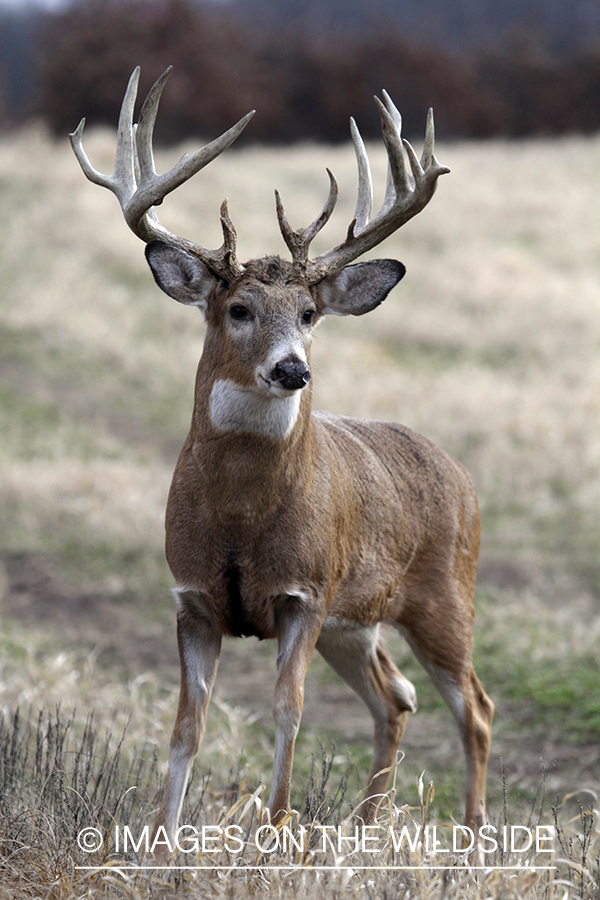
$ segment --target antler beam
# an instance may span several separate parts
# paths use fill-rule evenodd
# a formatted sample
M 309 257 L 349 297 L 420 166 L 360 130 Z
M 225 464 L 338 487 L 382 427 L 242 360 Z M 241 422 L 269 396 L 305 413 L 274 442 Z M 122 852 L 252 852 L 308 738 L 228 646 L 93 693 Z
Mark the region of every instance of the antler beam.
M 133 119 L 140 72 L 139 66 L 132 73 L 124 98 L 119 119 L 115 165 L 112 176 L 104 175 L 93 168 L 83 148 L 82 140 L 85 118 L 70 136 L 73 149 L 84 173 L 89 180 L 112 191 L 118 198 L 127 224 L 136 235 L 146 242 L 157 239 L 168 242 L 194 253 L 211 271 L 230 282 L 242 273 L 243 269 L 235 257 L 236 233 L 228 213 L 227 201 L 223 202 L 220 216 L 224 239 L 222 247 L 217 250 L 209 250 L 169 232 L 159 221 L 154 208 L 162 202 L 166 196 L 211 162 L 234 142 L 254 115 L 254 111 L 250 112 L 225 133 L 191 155 L 184 155 L 173 168 L 161 175 L 156 172 L 152 145 L 154 128 L 161 95 L 172 68 L 168 68 L 150 90 L 141 110 L 138 126 L 134 125 Z

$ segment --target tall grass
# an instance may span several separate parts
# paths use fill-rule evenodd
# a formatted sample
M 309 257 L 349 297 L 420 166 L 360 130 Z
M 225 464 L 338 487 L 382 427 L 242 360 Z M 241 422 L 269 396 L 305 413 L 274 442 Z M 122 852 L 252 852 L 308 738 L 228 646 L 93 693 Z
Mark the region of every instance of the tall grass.
M 461 850 L 460 833 L 451 823 L 433 825 L 428 814 L 435 789 L 419 781 L 417 806 L 396 805 L 395 778 L 376 828 L 363 829 L 350 814 L 343 815 L 339 801 L 344 785 L 329 785 L 330 761 L 323 755 L 320 774 L 309 781 L 304 812 L 293 812 L 276 830 L 269 822 L 262 805 L 264 785 L 245 793 L 239 779 L 232 782 L 225 797 L 211 792 L 210 775 L 190 787 L 182 817 L 185 824 L 177 853 L 159 868 L 152 854 L 151 820 L 158 801 L 156 755 L 140 749 L 126 765 L 126 735 L 100 739 L 89 717 L 81 731 L 76 715 L 68 719 L 58 710 L 23 724 L 18 711 L 0 727 L 0 784 L 3 799 L 0 838 L 0 896 L 71 898 L 107 895 L 116 897 L 175 896 L 183 884 L 188 896 L 283 896 L 301 891 L 309 896 L 387 896 L 491 898 L 594 898 L 599 882 L 598 836 L 592 812 L 581 809 L 574 823 L 563 810 L 552 809 L 557 838 L 553 838 L 542 788 L 523 821 L 513 852 L 501 820 L 493 824 L 499 845 L 479 858 Z M 542 841 L 521 853 L 528 836 L 541 828 Z

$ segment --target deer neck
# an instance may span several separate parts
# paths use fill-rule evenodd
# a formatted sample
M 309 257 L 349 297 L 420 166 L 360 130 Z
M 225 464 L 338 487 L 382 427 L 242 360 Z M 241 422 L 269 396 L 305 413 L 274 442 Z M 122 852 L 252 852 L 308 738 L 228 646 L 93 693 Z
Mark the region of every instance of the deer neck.
M 310 467 L 312 440 L 311 414 L 312 394 L 311 385 L 284 398 L 267 397 L 226 377 L 201 360 L 197 375 L 193 418 L 187 449 L 194 457 L 207 494 L 214 495 L 216 504 L 228 506 L 227 500 L 242 509 L 247 499 L 259 492 L 266 507 L 307 478 Z

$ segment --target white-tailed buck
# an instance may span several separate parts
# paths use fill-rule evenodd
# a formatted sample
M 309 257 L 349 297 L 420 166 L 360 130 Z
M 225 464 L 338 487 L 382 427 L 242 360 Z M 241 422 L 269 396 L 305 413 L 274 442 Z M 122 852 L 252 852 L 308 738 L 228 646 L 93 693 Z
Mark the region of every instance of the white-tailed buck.
M 331 172 L 329 197 L 321 213 L 308 228 L 293 231 L 276 193 L 278 222 L 293 261 L 267 257 L 240 264 L 236 258 L 236 234 L 224 201 L 221 210 L 223 247 L 213 252 L 170 233 L 159 223 L 154 206 L 233 143 L 253 114 L 161 176 L 153 168 L 152 133 L 167 70 L 150 91 L 135 128 L 133 118 L 139 72 L 133 72 L 121 110 L 114 175 L 105 176 L 93 169 L 82 148 L 83 121 L 70 139 L 85 176 L 117 194 L 128 226 L 147 244 L 146 255 L 157 283 L 173 299 L 200 308 L 206 320 L 205 343 L 197 374 L 192 424 L 174 473 L 166 514 L 166 552 L 176 585 L 181 682 L 179 706 L 171 742 L 168 777 L 156 824 L 175 834 L 191 766 L 203 734 L 223 636 L 277 638 L 278 654 L 273 709 L 276 726 L 273 779 L 268 806 L 274 822 L 288 809 L 294 745 L 301 717 L 305 676 L 315 648 L 365 703 L 374 721 L 374 754 L 361 814 L 373 823 L 410 712 L 416 711 L 416 691 L 388 657 L 380 631 L 381 622 L 399 629 L 453 713 L 465 748 L 467 775 L 465 821 L 474 830 L 485 822 L 485 784 L 493 708 L 471 665 L 473 602 L 480 533 L 476 493 L 465 470 L 425 438 L 397 424 L 361 420 L 311 411 L 310 345 L 313 328 L 323 315 L 363 315 L 381 303 L 405 273 L 403 264 L 387 259 L 348 264 L 384 240 L 428 203 L 445 168 L 433 156 L 433 119 L 430 111 L 421 161 L 400 134 L 400 115 L 387 95 L 378 104 L 389 165 L 387 189 L 381 210 L 371 219 L 372 193 L 370 169 L 362 139 L 352 120 L 351 129 L 359 170 L 358 202 L 344 242 L 310 260 L 308 246 L 333 212 L 338 188 Z

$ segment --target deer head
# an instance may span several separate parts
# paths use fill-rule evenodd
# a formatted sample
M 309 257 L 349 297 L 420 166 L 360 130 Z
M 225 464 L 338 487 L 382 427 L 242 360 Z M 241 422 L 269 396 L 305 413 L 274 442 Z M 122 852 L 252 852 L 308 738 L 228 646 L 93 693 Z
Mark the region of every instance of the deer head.
M 401 140 L 401 116 L 385 91 L 383 103 L 375 97 L 381 118 L 383 137 L 388 156 L 388 180 L 382 207 L 372 219 L 372 177 L 364 144 L 353 118 L 351 132 L 358 164 L 359 182 L 356 210 L 344 242 L 310 260 L 309 245 L 332 216 L 338 193 L 337 181 L 329 170 L 330 192 L 322 211 L 307 228 L 291 229 L 279 193 L 275 191 L 277 216 L 283 238 L 292 256 L 291 263 L 274 257 L 240 264 L 236 256 L 236 232 L 224 200 L 220 214 L 224 242 L 218 250 L 209 250 L 165 230 L 154 211 L 165 196 L 200 170 L 233 143 L 252 118 L 254 110 L 218 138 L 190 156 L 185 156 L 168 173 L 157 175 L 154 164 L 152 138 L 160 98 L 171 69 L 166 70 L 151 89 L 143 105 L 137 127 L 132 122 L 139 78 L 139 67 L 131 75 L 120 114 L 115 169 L 110 177 L 97 172 L 91 165 L 82 147 L 83 120 L 71 136 L 72 146 L 87 178 L 115 192 L 131 230 L 147 243 L 146 256 L 159 287 L 178 302 L 199 307 L 207 322 L 206 354 L 215 375 L 211 400 L 212 422 L 230 426 L 239 418 L 231 392 L 240 393 L 240 404 L 247 406 L 251 396 L 260 406 L 261 400 L 281 399 L 273 427 L 276 434 L 287 434 L 297 415 L 300 393 L 310 382 L 309 347 L 313 327 L 323 315 L 361 315 L 378 306 L 403 276 L 406 268 L 396 260 L 376 260 L 350 265 L 355 259 L 374 247 L 416 214 L 431 200 L 439 176 L 449 170 L 435 160 L 433 114 L 429 112 L 423 153 L 420 162 L 409 142 Z M 229 352 L 210 353 L 217 336 L 226 343 Z

